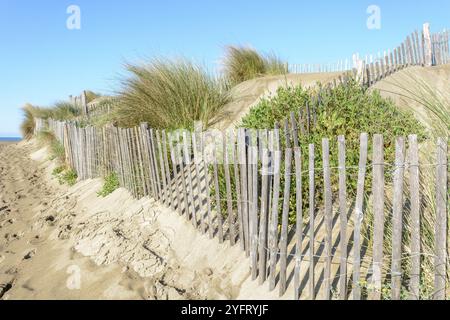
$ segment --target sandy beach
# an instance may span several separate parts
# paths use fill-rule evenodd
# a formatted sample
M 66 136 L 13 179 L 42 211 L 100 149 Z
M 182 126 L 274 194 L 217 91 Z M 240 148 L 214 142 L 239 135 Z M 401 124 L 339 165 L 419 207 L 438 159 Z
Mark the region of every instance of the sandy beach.
M 119 189 L 105 199 L 96 196 L 103 183 L 98 179 L 81 182 L 72 187 L 61 185 L 50 175 L 56 164 L 48 160 L 46 149 L 40 149 L 35 142 L 23 142 L 4 147 L 0 154 L 0 299 L 220 299 L 279 298 L 275 292 L 271 294 L 262 287 L 251 281 L 249 264 L 238 246 L 230 247 L 228 243 L 221 244 L 197 232 L 192 225 L 177 214 L 148 198 L 135 201 L 125 189 Z M 288 299 L 292 293 L 288 292 L 283 298 Z

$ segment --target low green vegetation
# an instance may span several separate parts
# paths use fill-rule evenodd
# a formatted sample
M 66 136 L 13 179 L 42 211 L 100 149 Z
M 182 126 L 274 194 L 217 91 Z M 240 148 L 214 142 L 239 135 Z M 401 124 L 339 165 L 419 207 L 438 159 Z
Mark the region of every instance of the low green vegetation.
M 74 186 L 77 181 L 77 175 L 75 171 L 71 169 L 64 165 L 62 165 L 57 167 L 52 171 L 52 175 L 56 178 L 61 185 L 63 184 L 67 184 L 70 186 Z
M 70 186 L 72 186 L 76 184 L 77 180 L 78 177 L 76 172 L 72 169 L 68 169 L 62 174 L 61 179 L 64 183 L 66 183 Z
M 306 172 L 303 177 L 304 180 L 308 178 L 308 144 L 315 144 L 316 192 L 318 205 L 322 205 L 323 189 L 322 152 L 321 147 L 323 138 L 330 138 L 330 168 L 338 168 L 337 137 L 343 134 L 346 138 L 347 191 L 350 197 L 354 197 L 356 193 L 356 187 L 359 157 L 359 140 L 361 131 L 368 133 L 370 138 L 375 134 L 383 134 L 385 145 L 385 162 L 394 163 L 395 136 L 406 136 L 410 134 L 418 134 L 420 139 L 425 138 L 424 129 L 414 118 L 412 114 L 400 111 L 396 107 L 391 101 L 382 98 L 378 92 L 371 93 L 360 86 L 356 81 L 350 80 L 346 85 L 342 84 L 333 89 L 326 89 L 319 86 L 315 88 L 307 89 L 300 86 L 279 88 L 275 96 L 264 99 L 250 111 L 248 115 L 242 119 L 242 127 L 254 129 L 261 129 L 274 128 L 276 124 L 282 124 L 294 111 L 296 119 L 302 119 L 304 132 L 299 131 L 299 139 L 302 155 L 302 172 Z M 338 178 L 337 169 L 331 169 L 332 190 L 335 195 L 338 190 Z M 295 192 L 291 192 L 290 203 L 290 222 L 295 223 Z M 366 193 L 370 194 L 372 181 L 371 169 L 368 165 L 365 189 Z M 303 192 L 303 199 L 304 212 L 307 218 L 308 198 L 308 188 L 304 187 Z M 226 193 L 223 175 L 221 171 L 219 189 L 222 197 L 226 198 Z M 280 130 L 281 144 L 284 151 L 285 139 L 284 130 Z M 372 144 L 370 140 L 368 146 L 369 164 L 372 158 Z M 391 170 L 386 169 L 386 182 L 392 181 Z M 281 186 L 283 191 L 284 179 L 284 164 L 281 168 Z M 291 190 L 295 190 L 295 179 L 291 179 Z M 308 117 L 307 106 L 309 106 L 310 126 L 306 124 Z M 282 191 L 280 197 L 280 209 L 283 202 Z M 227 211 L 223 205 L 223 212 Z M 284 154 L 281 161 L 284 162 Z M 320 92 L 320 99 L 317 98 Z
M 122 81 L 123 87 L 120 93 L 120 97 L 115 108 L 114 119 L 120 126 L 127 127 L 136 126 L 143 122 L 147 122 L 153 128 L 175 129 L 180 128 L 192 128 L 195 121 L 202 121 L 206 127 L 221 119 L 223 107 L 230 101 L 227 84 L 222 80 L 211 75 L 201 67 L 184 59 L 176 60 L 167 60 L 155 59 L 144 65 L 136 65 L 128 64 L 126 68 L 130 76 Z
M 287 74 L 288 72 L 287 64 L 274 55 L 262 55 L 255 50 L 250 48 L 244 47 L 228 46 L 226 48 L 226 52 L 223 64 L 224 64 L 225 77 L 229 80 L 232 85 L 236 85 L 242 82 L 259 77 L 270 75 L 278 75 Z
M 117 189 L 121 186 L 120 185 L 118 177 L 116 173 L 112 173 L 105 177 L 104 182 L 102 189 L 98 192 L 98 196 L 105 197 L 112 193 Z

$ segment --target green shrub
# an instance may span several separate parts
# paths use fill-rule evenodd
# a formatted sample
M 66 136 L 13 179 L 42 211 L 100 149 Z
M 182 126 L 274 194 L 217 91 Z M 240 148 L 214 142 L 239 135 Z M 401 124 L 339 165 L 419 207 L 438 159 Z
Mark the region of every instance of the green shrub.
M 102 197 L 106 197 L 120 187 L 120 185 L 118 177 L 116 173 L 110 173 L 105 179 L 104 184 L 102 188 L 97 194 Z
M 228 92 L 226 82 L 214 77 L 198 66 L 185 60 L 172 61 L 155 59 L 147 65 L 127 65 L 127 69 L 131 76 L 123 81 L 123 88 L 115 108 L 114 117 L 119 126 L 130 127 L 146 122 L 153 128 L 175 129 L 180 128 L 192 128 L 195 121 L 202 121 L 205 126 L 210 125 L 219 120 L 223 114 L 222 109 L 231 100 Z
M 405 136 L 409 134 L 419 134 L 420 139 L 424 138 L 424 129 L 414 118 L 412 114 L 400 111 L 390 100 L 383 99 L 378 92 L 369 93 L 355 81 L 351 80 L 346 85 L 342 84 L 333 89 L 325 89 L 320 86 L 316 88 L 306 89 L 299 86 L 279 88 L 276 95 L 262 100 L 258 105 L 251 109 L 250 113 L 242 119 L 242 127 L 257 129 L 274 128 L 276 123 L 282 123 L 294 111 L 297 120 L 301 116 L 305 130 L 304 134 L 298 134 L 302 153 L 302 172 L 308 172 L 308 144 L 315 144 L 316 191 L 318 206 L 322 203 L 323 186 L 322 157 L 322 138 L 330 138 L 330 158 L 332 190 L 335 195 L 338 189 L 338 170 L 333 168 L 338 168 L 337 136 L 344 135 L 346 139 L 347 191 L 350 197 L 355 195 L 359 160 L 359 141 L 360 133 L 364 132 L 368 133 L 370 138 L 377 133 L 384 135 L 385 151 L 385 162 L 394 162 L 395 136 Z M 295 189 L 295 179 L 292 179 L 290 206 L 292 224 L 295 220 Z M 371 192 L 371 169 L 368 165 L 365 192 Z M 308 205 L 308 189 L 304 183 L 303 194 L 303 203 L 306 214 Z M 306 104 L 310 107 L 310 123 L 308 132 Z M 369 140 L 368 152 L 370 164 L 372 157 L 372 144 Z M 386 168 L 386 182 L 391 181 L 390 170 Z M 281 184 L 284 185 L 284 165 L 281 170 Z M 284 131 L 280 130 L 281 142 L 284 147 Z M 283 200 L 281 191 L 280 196 L 280 209 Z M 320 99 L 315 98 L 320 92 Z M 304 180 L 309 177 L 305 173 Z
M 266 55 L 266 56 L 259 54 L 256 50 L 249 48 L 243 47 L 227 46 L 224 62 L 224 69 L 226 78 L 229 80 L 231 84 L 236 85 L 242 82 L 259 77 L 268 75 L 288 74 L 287 65 L 274 55 Z

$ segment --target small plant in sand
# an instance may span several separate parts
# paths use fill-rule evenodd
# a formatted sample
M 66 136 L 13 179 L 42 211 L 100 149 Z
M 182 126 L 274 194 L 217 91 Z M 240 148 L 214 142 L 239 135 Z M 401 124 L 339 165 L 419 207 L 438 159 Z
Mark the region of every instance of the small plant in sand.
M 102 189 L 98 192 L 98 196 L 105 197 L 114 192 L 114 191 L 120 187 L 120 185 L 118 177 L 116 173 L 111 173 L 104 179 L 104 183 Z
M 67 184 L 70 186 L 72 186 L 76 184 L 77 180 L 78 177 L 76 172 L 72 169 L 67 169 L 60 174 L 58 178 L 60 184 Z

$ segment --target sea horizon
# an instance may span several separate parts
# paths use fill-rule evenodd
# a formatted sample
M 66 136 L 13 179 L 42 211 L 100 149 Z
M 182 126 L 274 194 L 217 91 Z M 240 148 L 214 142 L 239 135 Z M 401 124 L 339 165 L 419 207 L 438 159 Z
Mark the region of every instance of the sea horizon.
M 1 137 L 0 135 L 0 141 L 7 142 L 12 142 L 21 141 L 22 139 L 22 137 Z

